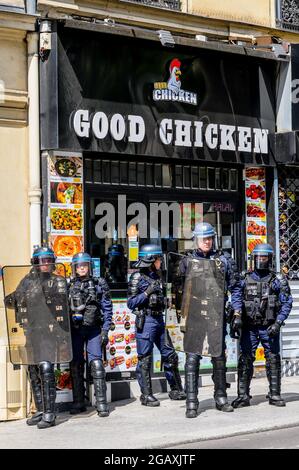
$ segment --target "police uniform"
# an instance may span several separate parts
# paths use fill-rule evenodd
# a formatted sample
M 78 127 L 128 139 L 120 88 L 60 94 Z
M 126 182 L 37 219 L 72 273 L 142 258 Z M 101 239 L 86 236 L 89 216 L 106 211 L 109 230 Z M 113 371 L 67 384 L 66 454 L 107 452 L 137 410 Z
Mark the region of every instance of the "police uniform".
M 228 253 L 220 252 L 212 250 L 205 255 L 200 249 L 195 249 L 182 259 L 179 266 L 179 271 L 181 278 L 181 286 L 183 286 L 189 259 L 218 259 L 221 264 L 225 279 L 225 291 L 223 309 L 224 311 L 224 305 L 227 299 L 227 290 L 231 291 L 232 297 L 231 302 L 234 309 L 239 308 L 242 299 L 241 290 L 236 273 L 236 269 L 235 264 L 231 257 Z M 212 377 L 214 384 L 214 396 L 217 409 L 224 411 L 232 411 L 232 408 L 228 405 L 226 389 L 227 385 L 226 380 L 226 366 L 225 345 L 226 325 L 224 315 L 223 317 L 223 349 L 220 357 L 212 357 L 213 371 Z M 187 417 L 196 417 L 198 406 L 198 379 L 201 355 L 191 353 L 186 353 L 185 375 L 185 379 L 187 398 L 186 405 L 187 409 L 186 413 Z
M 165 307 L 166 298 L 162 281 L 158 272 L 152 268 L 152 264 L 155 260 L 155 256 L 161 256 L 162 253 L 159 247 L 150 244 L 143 246 L 140 250 L 140 263 L 135 267 L 140 267 L 140 272 L 133 273 L 130 279 L 128 289 L 128 306 L 136 315 L 136 336 L 138 360 L 136 371 L 137 378 L 142 394 L 140 399 L 142 404 L 146 406 L 158 406 L 159 402 L 152 394 L 152 388 L 150 372 L 151 368 L 153 348 L 155 344 L 161 353 L 161 359 L 163 363 L 165 376 L 171 388 L 169 395 L 171 399 L 179 400 L 185 398 L 178 369 L 178 357 L 173 347 L 167 339 L 163 314 Z
M 84 399 L 84 347 L 85 345 L 94 385 L 96 402 L 96 406 L 99 416 L 106 416 L 109 414 L 106 395 L 105 371 L 102 359 L 102 346 L 106 347 L 108 340 L 108 332 L 110 328 L 113 310 L 109 287 L 104 279 L 100 278 L 93 278 L 91 274 L 91 259 L 89 255 L 84 253 L 80 253 L 73 258 L 72 265 L 77 266 L 81 263 L 89 263 L 90 269 L 88 276 L 80 277 L 74 273 L 69 285 L 69 293 L 71 316 L 71 328 L 73 351 L 73 360 L 70 365 L 73 384 L 73 405 L 71 409 L 71 414 L 75 414 L 85 410 Z
M 256 269 L 252 272 L 242 273 L 241 282 L 243 297 L 242 311 L 241 315 L 242 323 L 240 345 L 240 354 L 238 364 L 238 397 L 232 404 L 235 408 L 250 405 L 250 384 L 252 377 L 256 350 L 260 342 L 264 348 L 266 363 L 266 372 L 270 387 L 269 396 L 269 403 L 278 406 L 285 406 L 284 400 L 280 397 L 281 387 L 281 366 L 279 329 L 287 318 L 292 308 L 292 298 L 288 281 L 284 275 L 278 274 L 268 269 Z M 256 247 L 253 256 L 262 252 L 263 247 L 269 248 L 269 253 L 273 253 L 272 247 L 266 243 Z
M 39 270 L 38 266 L 46 262 L 55 263 L 55 254 L 49 247 L 38 247 L 34 251 L 31 260 L 33 268 L 25 277 L 14 292 L 5 298 L 5 305 L 9 308 L 15 308 L 16 320 L 23 328 L 26 340 L 27 359 L 29 363 L 38 365 L 29 365 L 28 370 L 30 382 L 37 412 L 27 420 L 27 425 L 36 425 L 40 429 L 47 428 L 55 425 L 55 410 L 56 388 L 54 366 L 48 359 L 56 356 L 59 362 L 59 347 L 56 343 L 57 337 L 60 337 L 62 348 L 64 342 L 68 340 L 69 330 L 68 319 L 61 316 L 62 321 L 58 324 L 56 320 L 57 312 L 64 308 L 67 296 L 65 279 L 52 273 L 53 269 L 43 272 Z M 43 315 L 40 314 L 43 309 Z

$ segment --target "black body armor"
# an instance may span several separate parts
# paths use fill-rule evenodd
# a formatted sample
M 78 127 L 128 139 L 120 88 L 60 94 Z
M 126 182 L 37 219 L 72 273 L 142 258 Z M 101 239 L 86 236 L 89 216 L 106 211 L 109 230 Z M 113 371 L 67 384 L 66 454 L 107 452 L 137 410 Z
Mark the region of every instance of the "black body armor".
M 278 297 L 274 292 L 272 288 L 272 283 L 275 279 L 275 275 L 271 273 L 269 275 L 261 280 L 254 280 L 247 274 L 245 275 L 244 312 L 246 320 L 251 324 L 258 326 L 265 326 L 274 322 L 275 322 L 279 306 L 279 301 Z

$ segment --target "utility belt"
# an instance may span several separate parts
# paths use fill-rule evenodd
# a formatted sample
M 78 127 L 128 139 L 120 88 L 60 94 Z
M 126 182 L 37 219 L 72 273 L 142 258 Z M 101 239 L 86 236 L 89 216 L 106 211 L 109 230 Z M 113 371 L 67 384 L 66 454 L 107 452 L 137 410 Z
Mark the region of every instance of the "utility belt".
M 149 316 L 158 316 L 163 314 L 163 310 L 158 310 L 148 309 L 144 309 L 145 314 Z
M 262 311 L 250 301 L 245 301 L 244 304 L 245 315 L 246 321 L 254 325 L 260 326 L 264 326 L 269 324 L 275 322 L 278 313 L 278 309 L 274 307 L 270 309 L 269 305 L 264 311 Z

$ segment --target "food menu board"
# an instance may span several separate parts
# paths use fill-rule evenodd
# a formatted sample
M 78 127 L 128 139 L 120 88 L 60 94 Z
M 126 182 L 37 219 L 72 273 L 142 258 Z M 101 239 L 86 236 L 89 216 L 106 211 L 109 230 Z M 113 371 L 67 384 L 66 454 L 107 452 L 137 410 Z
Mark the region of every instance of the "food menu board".
M 49 236 L 49 242 L 57 257 L 57 261 L 62 262 L 66 266 L 67 276 L 71 275 L 71 259 L 77 252 L 84 251 L 83 202 L 83 163 L 82 156 L 70 156 L 48 156 L 48 204 Z
M 107 361 L 105 364 L 105 368 L 106 372 L 124 372 L 135 371 L 137 363 L 137 349 L 135 333 L 135 316 L 127 306 L 127 299 L 113 299 L 113 314 L 111 326 L 109 333 L 109 342 L 106 349 Z
M 249 255 L 257 244 L 268 242 L 267 241 L 266 203 L 266 191 L 265 172 L 265 168 L 259 167 L 249 167 L 245 169 L 246 215 L 246 226 L 247 250 L 248 268 L 249 266 Z

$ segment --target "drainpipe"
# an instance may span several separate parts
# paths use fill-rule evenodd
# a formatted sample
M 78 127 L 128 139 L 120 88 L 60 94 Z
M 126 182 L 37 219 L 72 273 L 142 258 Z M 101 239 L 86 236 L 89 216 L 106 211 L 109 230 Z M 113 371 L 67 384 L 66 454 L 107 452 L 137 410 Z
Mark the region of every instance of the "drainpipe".
M 36 6 L 37 0 L 27 0 L 25 1 L 26 9 L 26 13 L 31 15 L 35 15 L 36 13 Z
M 30 213 L 30 254 L 33 250 L 33 245 L 41 245 L 41 199 L 40 162 L 40 146 L 39 109 L 39 36 L 37 32 L 27 33 L 28 55 L 28 84 L 29 106 L 28 118 L 29 130 L 29 192 L 28 190 Z

